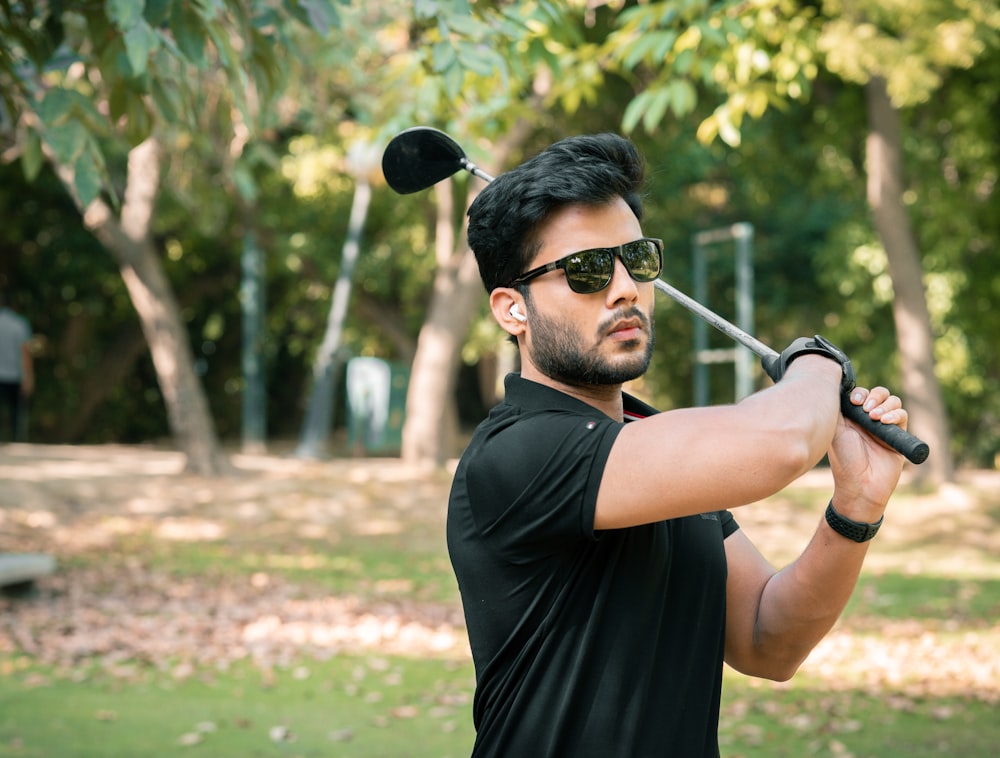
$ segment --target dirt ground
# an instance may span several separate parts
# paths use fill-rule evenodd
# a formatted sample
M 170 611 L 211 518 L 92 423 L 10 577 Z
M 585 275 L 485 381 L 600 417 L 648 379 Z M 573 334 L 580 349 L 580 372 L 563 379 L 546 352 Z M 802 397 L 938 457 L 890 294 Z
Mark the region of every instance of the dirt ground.
M 393 459 L 300 460 L 280 454 L 232 454 L 236 474 L 212 480 L 183 473 L 184 459 L 176 452 L 144 446 L 0 445 L 0 552 L 45 552 L 57 557 L 57 572 L 41 581 L 39 596 L 26 602 L 0 599 L 0 652 L 23 650 L 61 667 L 96 658 L 127 673 L 135 661 L 170 662 L 178 676 L 201 663 L 222 664 L 249 656 L 266 667 L 296 654 L 332 655 L 343 649 L 446 657 L 467 662 L 468 650 L 457 592 L 453 601 L 408 598 L 398 593 L 307 593 L 276 571 L 236 577 L 221 573 L 205 581 L 171 576 L 155 569 L 139 555 L 117 555 L 112 548 L 134 534 L 161 541 L 220 542 L 251 533 L 287 545 L 301 539 L 327 541 L 330 557 L 300 556 L 295 560 L 336 560 L 337 550 L 354 536 L 397 535 L 446 561 L 443 530 L 450 473 L 420 471 Z M 844 681 L 846 664 L 860 677 L 913 689 L 1000 699 L 1000 618 L 885 623 L 859 636 L 849 625 L 838 626 L 814 653 L 809 664 L 812 675 Z M 939 576 L 969 580 L 976 587 L 996 587 L 1000 576 L 1000 472 L 964 472 L 958 484 L 925 495 L 904 484 L 869 555 L 865 572 Z M 797 482 L 793 492 L 738 511 L 737 520 L 763 553 L 779 567 L 796 557 L 812 532 L 830 493 L 829 472 L 818 469 Z
M 277 455 L 231 455 L 236 471 L 231 477 L 207 478 L 185 474 L 182 455 L 153 447 L 0 445 L 0 552 L 43 552 L 56 557 L 57 571 L 39 582 L 38 597 L 12 603 L 0 597 L 0 652 L 21 649 L 62 667 L 95 657 L 113 665 L 117 661 L 175 661 L 182 671 L 198 663 L 216 665 L 251 657 L 266 667 L 301 652 L 327 656 L 346 649 L 468 658 L 464 626 L 459 603 L 419 602 L 376 587 L 358 594 L 317 594 L 282 578 L 282 568 L 337 567 L 338 554 L 353 536 L 404 535 L 408 545 L 445 556 L 443 525 L 450 476 L 444 472 L 427 474 L 390 459 L 356 459 L 318 462 Z M 132 537 L 148 544 L 185 542 L 273 544 L 273 571 L 226 573 L 206 566 L 200 581 L 164 574 L 132 549 L 124 553 L 114 549 Z M 329 543 L 329 555 L 295 554 L 294 545 L 305 540 Z

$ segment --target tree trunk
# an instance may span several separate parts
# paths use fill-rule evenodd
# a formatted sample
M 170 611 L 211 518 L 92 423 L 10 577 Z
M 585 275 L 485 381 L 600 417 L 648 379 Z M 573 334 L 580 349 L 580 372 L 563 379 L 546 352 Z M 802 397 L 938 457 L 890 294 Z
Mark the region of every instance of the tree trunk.
M 402 438 L 402 459 L 410 463 L 440 466 L 453 452 L 457 415 L 453 404 L 461 350 L 483 295 L 482 285 L 474 255 L 466 245 L 463 253 L 447 265 L 437 269 L 434 285 L 434 297 L 419 336 L 406 399 L 406 416 Z
M 186 467 L 189 472 L 210 476 L 230 472 L 229 462 L 220 446 L 203 388 L 195 372 L 192 351 L 179 308 L 151 239 L 150 229 L 160 177 L 157 141 L 151 137 L 129 152 L 126 190 L 120 218 L 116 219 L 108 206 L 102 200 L 95 200 L 84 210 L 84 224 L 115 258 L 139 318 L 152 358 L 166 407 L 169 425 L 178 447 L 186 456 Z M 72 188 L 72 181 L 66 182 L 65 169 L 60 169 L 68 188 Z
M 340 357 L 341 340 L 351 294 L 355 266 L 359 255 L 362 231 L 368 214 L 372 192 L 370 183 L 365 176 L 359 175 L 356 180 L 355 189 L 345 242 L 342 251 L 341 265 L 334 288 L 324 336 L 313 365 L 313 384 L 295 456 L 301 458 L 319 459 L 327 456 L 327 445 L 333 421 L 333 408 Z
M 929 443 L 931 455 L 917 471 L 917 478 L 924 483 L 939 484 L 954 480 L 954 466 L 951 454 L 949 425 L 940 387 L 934 370 L 933 333 L 923 285 L 923 272 L 917 242 L 903 200 L 903 189 L 900 116 L 889 99 L 884 79 L 873 77 L 866 87 L 869 127 L 866 147 L 868 198 L 876 227 L 886 251 L 894 292 L 893 309 L 902 374 L 901 388 L 910 417 L 909 430 Z
M 455 394 L 461 349 L 467 337 L 478 307 L 484 300 L 483 287 L 474 255 L 468 247 L 464 224 L 461 230 L 461 241 L 457 244 L 453 219 L 452 182 L 439 183 L 435 188 L 438 203 L 435 243 L 438 265 L 430 308 L 418 338 L 417 350 L 412 366 L 406 401 L 406 416 L 403 429 L 401 457 L 406 462 L 421 465 L 442 465 L 448 456 L 458 451 L 452 450 L 457 421 Z M 493 154 L 496 164 L 502 165 L 510 154 L 524 142 L 530 132 L 530 124 L 520 121 L 505 133 L 505 137 L 494 146 Z M 479 192 L 473 189 L 466 200 L 466 209 Z
M 241 367 L 243 382 L 241 417 L 241 440 L 243 453 L 265 453 L 267 434 L 267 400 L 264 355 L 266 305 L 266 264 L 264 254 L 260 246 L 253 217 L 258 208 L 255 203 L 243 206 L 243 244 L 241 256 L 241 290 L 240 295 L 242 323 Z

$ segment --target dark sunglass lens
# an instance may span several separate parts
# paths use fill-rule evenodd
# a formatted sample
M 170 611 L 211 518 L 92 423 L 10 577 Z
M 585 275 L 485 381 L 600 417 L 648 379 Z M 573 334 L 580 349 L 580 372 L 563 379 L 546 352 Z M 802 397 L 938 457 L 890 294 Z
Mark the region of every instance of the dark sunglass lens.
M 613 256 L 610 251 L 594 249 L 580 252 L 566 260 L 565 270 L 568 283 L 573 291 L 582 294 L 597 292 L 609 283 L 613 270 Z
M 656 279 L 660 275 L 661 263 L 659 249 L 655 242 L 648 240 L 639 240 L 622 246 L 622 259 L 631 276 L 637 281 L 646 282 Z

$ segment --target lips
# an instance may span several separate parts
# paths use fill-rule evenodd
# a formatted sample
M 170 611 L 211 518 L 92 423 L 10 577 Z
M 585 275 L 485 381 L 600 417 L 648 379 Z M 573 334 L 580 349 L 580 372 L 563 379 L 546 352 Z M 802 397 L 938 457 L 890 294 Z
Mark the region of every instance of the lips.
M 608 334 L 617 339 L 635 339 L 642 333 L 644 325 L 640 319 L 630 319 L 617 322 L 608 330 Z

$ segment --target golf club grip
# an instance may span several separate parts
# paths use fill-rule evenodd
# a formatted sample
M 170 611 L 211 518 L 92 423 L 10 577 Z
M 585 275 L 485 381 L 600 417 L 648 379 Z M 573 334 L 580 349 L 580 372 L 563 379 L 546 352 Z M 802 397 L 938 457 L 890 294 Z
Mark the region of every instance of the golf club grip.
M 867 432 L 880 440 L 901 454 L 912 463 L 919 464 L 923 463 L 929 455 L 929 445 L 912 434 L 893 424 L 885 424 L 880 421 L 872 419 L 862 406 L 854 405 L 850 400 L 848 392 L 841 392 L 841 410 L 843 415 L 860 426 Z

